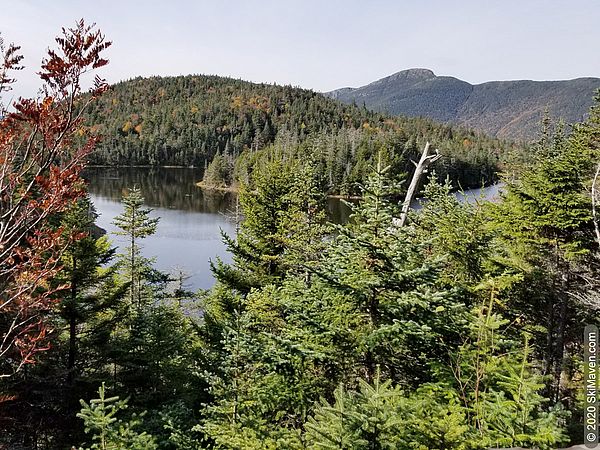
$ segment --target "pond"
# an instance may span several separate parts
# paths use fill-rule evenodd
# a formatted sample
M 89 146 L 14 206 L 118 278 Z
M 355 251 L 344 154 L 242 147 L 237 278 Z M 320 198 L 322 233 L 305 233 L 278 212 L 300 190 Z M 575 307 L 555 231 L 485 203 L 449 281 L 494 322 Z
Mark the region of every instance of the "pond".
M 236 226 L 232 214 L 235 208 L 235 196 L 229 193 L 203 191 L 194 185 L 201 177 L 201 172 L 195 169 L 163 168 L 91 168 L 86 170 L 85 176 L 89 183 L 90 195 L 98 214 L 97 225 L 110 233 L 116 232 L 116 227 L 112 224 L 113 218 L 122 212 L 121 199 L 129 187 L 139 186 L 145 199 L 145 204 L 152 208 L 151 216 L 160 218 L 156 234 L 141 241 L 144 257 L 156 257 L 156 268 L 175 275 L 181 270 L 189 277 L 186 282 L 186 286 L 193 290 L 210 288 L 214 282 L 210 269 L 210 259 L 214 260 L 218 257 L 227 262 L 231 262 L 231 257 L 226 251 L 221 239 L 221 231 L 234 236 Z M 120 247 L 126 247 L 125 237 L 110 234 L 114 244 Z
M 129 187 L 138 186 L 145 199 L 145 204 L 153 209 L 151 217 L 161 217 L 156 234 L 142 241 L 144 257 L 156 257 L 156 268 L 176 276 L 181 271 L 187 275 L 186 287 L 193 290 L 210 288 L 214 283 L 210 267 L 210 261 L 220 257 L 224 262 L 231 262 L 231 258 L 222 241 L 221 232 L 235 236 L 236 226 L 235 220 L 236 194 L 216 191 L 204 191 L 194 184 L 202 178 L 202 170 L 189 168 L 147 168 L 133 167 L 119 168 L 98 167 L 86 169 L 85 176 L 89 183 L 89 192 L 98 214 L 97 225 L 112 234 L 117 229 L 112 223 L 113 219 L 122 212 L 121 199 Z M 348 206 L 341 199 L 330 198 L 327 205 L 329 220 L 335 223 L 345 223 L 350 213 Z M 456 194 L 461 199 L 473 200 L 483 194 L 478 190 L 465 192 L 466 197 Z M 115 246 L 123 248 L 127 245 L 124 237 L 110 234 Z M 493 186 L 484 190 L 484 196 L 498 195 L 498 186 Z

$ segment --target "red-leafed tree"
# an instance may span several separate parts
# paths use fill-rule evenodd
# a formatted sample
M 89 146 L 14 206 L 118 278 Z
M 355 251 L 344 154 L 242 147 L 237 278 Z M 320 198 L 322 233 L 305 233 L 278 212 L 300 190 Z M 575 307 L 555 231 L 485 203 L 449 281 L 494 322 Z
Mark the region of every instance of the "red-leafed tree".
M 61 36 L 56 38 L 57 50 L 49 50 L 39 73 L 43 85 L 37 99 L 20 99 L 6 107 L 0 103 L 0 377 L 10 376 L 25 364 L 33 362 L 36 354 L 48 347 L 48 331 L 44 316 L 60 298 L 59 292 L 69 286 L 55 284 L 53 279 L 60 269 L 60 256 L 70 239 L 78 239 L 78 235 L 56 227 L 57 217 L 84 193 L 84 186 L 80 174 L 98 138 L 82 122 L 82 113 L 107 87 L 107 83 L 96 75 L 90 89 L 84 91 L 81 82 L 85 74 L 108 63 L 101 55 L 110 44 L 101 32 L 81 20 L 73 28 L 63 29 Z M 10 73 L 22 68 L 18 46 L 0 41 L 0 93 L 9 91 L 15 80 Z

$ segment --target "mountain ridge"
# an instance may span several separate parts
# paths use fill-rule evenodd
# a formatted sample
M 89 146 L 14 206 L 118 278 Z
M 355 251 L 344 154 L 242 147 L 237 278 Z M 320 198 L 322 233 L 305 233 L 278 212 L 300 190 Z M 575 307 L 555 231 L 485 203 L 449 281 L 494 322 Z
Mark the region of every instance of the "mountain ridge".
M 530 140 L 536 137 L 539 131 L 539 124 L 546 110 L 551 118 L 563 120 L 568 123 L 581 121 L 587 114 L 596 90 L 600 89 L 600 78 L 582 77 L 569 80 L 548 80 L 544 81 L 518 80 L 489 81 L 477 84 L 472 84 L 451 76 L 439 76 L 429 69 L 414 68 L 400 71 L 358 88 L 346 87 L 323 93 L 332 98 L 347 103 L 365 104 L 370 109 L 395 115 L 405 115 L 411 117 L 425 117 L 442 122 L 469 127 L 500 138 Z

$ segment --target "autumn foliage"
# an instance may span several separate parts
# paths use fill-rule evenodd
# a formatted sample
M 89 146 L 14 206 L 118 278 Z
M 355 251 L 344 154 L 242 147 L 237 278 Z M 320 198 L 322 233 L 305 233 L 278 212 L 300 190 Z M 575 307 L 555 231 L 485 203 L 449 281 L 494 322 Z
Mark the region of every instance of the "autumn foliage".
M 82 88 L 82 76 L 108 63 L 101 55 L 110 44 L 101 32 L 81 20 L 73 28 L 63 29 L 61 36 L 56 38 L 57 50 L 49 50 L 39 73 L 43 85 L 38 98 L 20 98 L 11 105 L 0 104 L 0 377 L 9 375 L 17 371 L 25 364 L 33 362 L 36 354 L 48 347 L 48 327 L 44 320 L 45 313 L 53 307 L 60 297 L 58 293 L 68 287 L 54 282 L 54 277 L 60 269 L 60 254 L 71 239 L 78 239 L 79 235 L 57 227 L 55 218 L 83 194 L 84 185 L 80 176 L 88 155 L 98 140 L 83 124 L 82 115 L 91 103 L 108 88 L 106 82 L 96 75 L 89 91 Z M 22 68 L 19 47 L 12 44 L 7 46 L 0 40 L 0 93 L 9 91 L 15 81 L 11 74 Z

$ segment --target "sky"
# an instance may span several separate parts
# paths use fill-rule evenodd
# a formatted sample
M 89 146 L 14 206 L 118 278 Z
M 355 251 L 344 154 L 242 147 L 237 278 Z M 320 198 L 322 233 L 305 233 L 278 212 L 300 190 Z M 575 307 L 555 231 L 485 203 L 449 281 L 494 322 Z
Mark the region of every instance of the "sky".
M 285 84 L 323 91 L 349 86 L 357 87 L 405 69 L 418 67 L 431 69 L 438 75 L 453 76 L 475 84 L 493 80 L 532 79 L 536 80 L 567 79 L 588 76 L 600 77 L 600 0 L 412 0 L 212 0 L 162 0 L 0 0 L 0 31 L 5 41 L 21 44 L 27 69 L 18 75 L 20 82 L 13 95 L 34 95 L 40 83 L 35 73 L 46 50 L 62 27 L 71 26 L 80 18 L 96 23 L 114 45 L 106 52 L 111 63 L 99 73 L 111 83 L 139 76 L 194 74 L 217 74 L 251 81 Z

